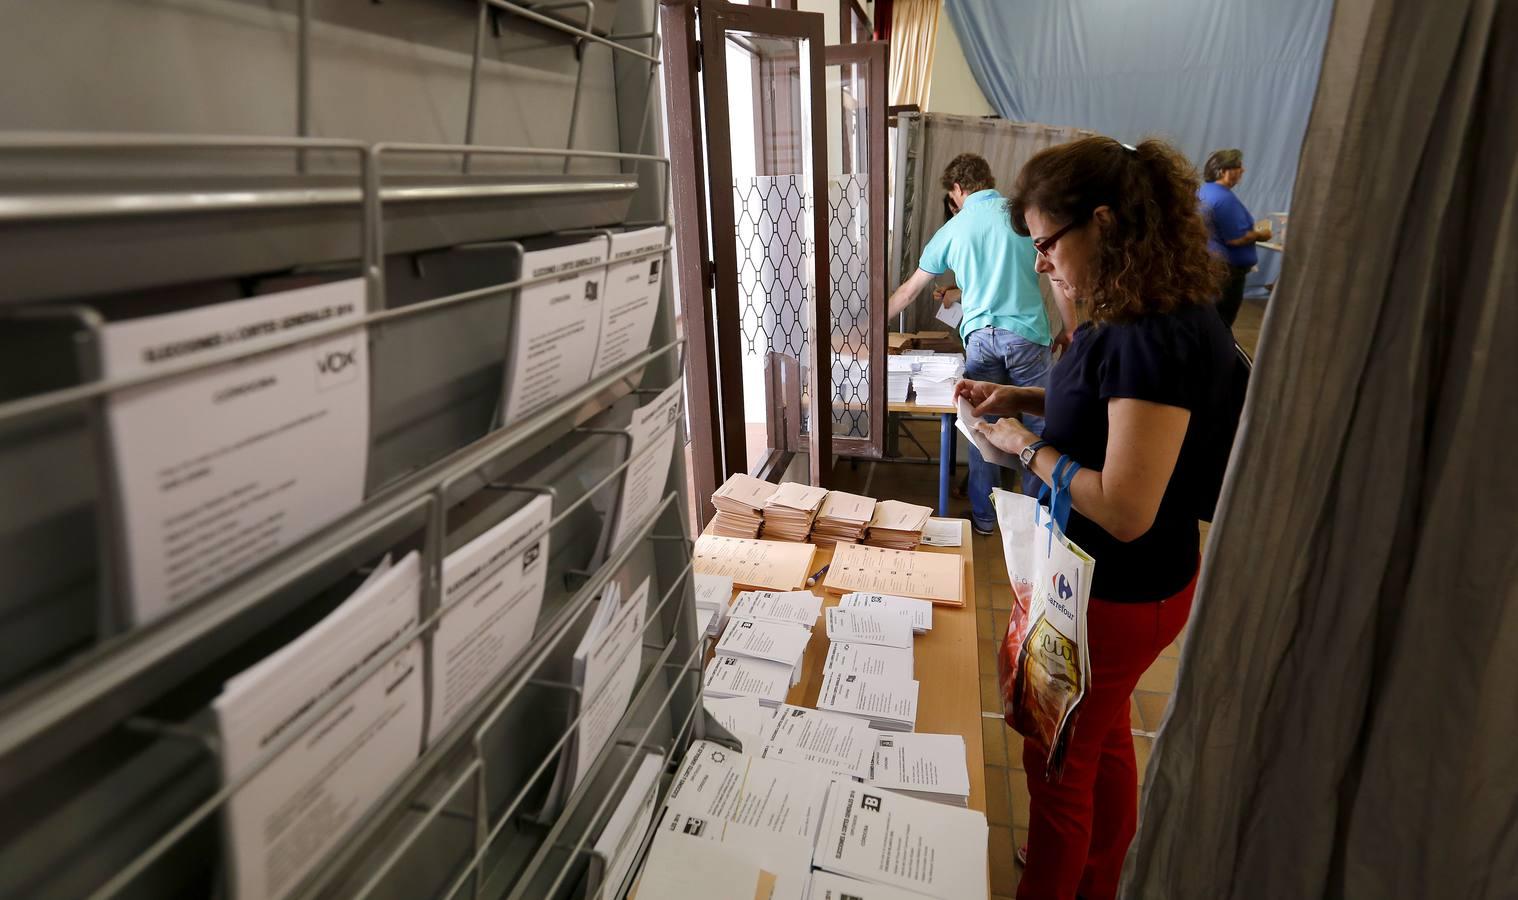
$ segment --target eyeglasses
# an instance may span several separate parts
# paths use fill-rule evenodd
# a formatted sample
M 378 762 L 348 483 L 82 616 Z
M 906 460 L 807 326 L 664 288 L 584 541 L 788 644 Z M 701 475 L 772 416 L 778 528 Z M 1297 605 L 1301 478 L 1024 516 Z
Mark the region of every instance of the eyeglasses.
M 1048 237 L 1036 240 L 1033 243 L 1038 254 L 1046 258 L 1059 239 L 1074 228 L 1084 223 L 1086 217 L 1080 217 L 1064 226 Z

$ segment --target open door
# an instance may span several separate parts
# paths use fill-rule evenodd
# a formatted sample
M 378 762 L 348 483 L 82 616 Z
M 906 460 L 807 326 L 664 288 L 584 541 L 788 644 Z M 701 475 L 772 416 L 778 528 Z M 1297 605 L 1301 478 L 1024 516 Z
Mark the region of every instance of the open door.
M 887 43 L 865 42 L 825 47 L 827 123 L 828 271 L 831 279 L 830 323 L 833 395 L 833 451 L 842 456 L 879 458 L 882 454 L 885 411 L 887 216 Z
M 835 415 L 817 413 L 833 395 L 830 253 L 817 251 L 817 241 L 829 235 L 822 17 L 816 14 L 705 1 L 699 5 L 700 63 L 711 238 L 712 331 L 724 473 L 742 471 L 774 481 L 785 475 L 823 486 L 829 482 Z

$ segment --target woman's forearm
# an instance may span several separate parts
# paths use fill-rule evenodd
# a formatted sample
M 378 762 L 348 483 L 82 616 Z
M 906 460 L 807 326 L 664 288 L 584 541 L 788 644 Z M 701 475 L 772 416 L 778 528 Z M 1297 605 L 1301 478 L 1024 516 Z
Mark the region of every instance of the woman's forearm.
M 1131 512 L 1114 503 L 1104 490 L 1101 471 L 1083 468 L 1076 475 L 1070 486 L 1072 508 L 1122 542 L 1133 540 L 1147 531 L 1153 522 L 1136 522 Z M 1060 457 L 1060 451 L 1050 446 L 1045 446 L 1036 453 L 1031 469 L 1045 484 L 1052 485 L 1054 468 Z
M 1024 413 L 1040 417 L 1044 417 L 1045 409 L 1046 389 L 1038 387 L 1017 387 L 1019 408 Z

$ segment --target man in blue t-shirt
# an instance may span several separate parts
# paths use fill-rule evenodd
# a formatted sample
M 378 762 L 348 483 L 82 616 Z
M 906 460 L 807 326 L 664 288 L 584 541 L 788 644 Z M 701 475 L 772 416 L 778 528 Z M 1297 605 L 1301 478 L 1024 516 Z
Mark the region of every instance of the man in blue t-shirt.
M 1269 226 L 1257 229 L 1250 213 L 1233 191 L 1245 172 L 1241 149 L 1223 149 L 1211 154 L 1204 166 L 1204 183 L 1199 190 L 1202 212 L 1209 231 L 1209 249 L 1229 266 L 1229 273 L 1216 307 L 1225 324 L 1231 328 L 1242 303 L 1245 277 L 1259 263 L 1255 243 L 1269 240 L 1272 235 Z
M 994 189 L 995 179 L 985 158 L 963 153 L 950 162 L 942 176 L 942 185 L 958 212 L 943 225 L 923 249 L 917 271 L 890 296 L 888 316 L 895 316 L 913 302 L 935 277 L 952 269 L 964 310 L 959 330 L 966 347 L 966 379 L 1022 386 L 1046 386 L 1051 362 L 1051 345 L 1068 345 L 1068 335 L 1062 326 L 1051 331 L 1035 270 L 1035 252 L 1031 239 L 1017 234 L 1012 228 L 1004 197 Z M 1000 467 L 986 463 L 972 446 L 968 465 L 973 527 L 982 534 L 993 533 L 997 518 L 990 501 L 991 489 L 1000 482 Z M 1023 424 L 1036 433 L 1042 432 L 1042 418 L 1023 415 Z M 947 309 L 954 301 L 952 292 L 934 293 Z M 1024 492 L 1036 489 L 1037 480 L 1024 473 Z

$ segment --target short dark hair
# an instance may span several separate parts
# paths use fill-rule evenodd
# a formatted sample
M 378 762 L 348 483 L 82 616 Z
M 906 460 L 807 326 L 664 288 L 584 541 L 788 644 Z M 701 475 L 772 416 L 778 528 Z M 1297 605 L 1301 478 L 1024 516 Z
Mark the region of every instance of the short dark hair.
M 1207 249 L 1208 233 L 1200 215 L 1197 194 L 1200 185 L 1193 165 L 1170 144 L 1149 139 L 1132 148 L 1108 137 L 1091 137 L 1048 148 L 1033 156 L 1018 174 L 1008 206 L 1014 230 L 1029 236 L 1025 213 L 1036 208 L 1057 223 L 1085 223 L 1101 205 L 1110 208 L 1115 222 L 1102 232 L 1089 301 L 1094 322 L 1130 321 L 1145 313 L 1168 313 L 1181 307 L 1209 302 L 1221 285 L 1226 269 Z
M 1241 150 L 1236 148 L 1215 150 L 1204 163 L 1203 176 L 1205 182 L 1215 182 L 1225 170 L 1243 167 L 1243 155 Z
M 955 157 L 944 170 L 941 181 L 942 188 L 948 192 L 956 183 L 967 193 L 994 188 L 996 181 L 989 164 L 983 157 L 972 153 L 964 153 Z

